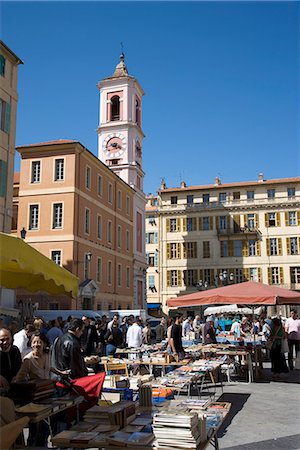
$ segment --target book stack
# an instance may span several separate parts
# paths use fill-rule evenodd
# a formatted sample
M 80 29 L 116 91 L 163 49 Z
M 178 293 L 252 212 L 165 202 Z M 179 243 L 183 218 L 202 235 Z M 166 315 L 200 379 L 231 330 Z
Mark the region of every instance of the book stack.
M 135 418 L 136 414 L 135 407 L 135 403 L 131 401 L 127 401 L 123 400 L 112 405 L 101 405 L 103 406 L 96 405 L 88 410 L 87 410 L 85 414 L 84 419 L 89 421 L 92 419 L 100 419 L 108 422 L 112 425 L 117 425 L 122 428 L 129 424 Z
M 125 446 L 130 448 L 139 447 L 143 447 L 148 445 L 154 440 L 154 436 L 152 433 L 142 432 L 138 432 L 128 433 L 121 431 L 116 431 L 118 432 L 112 434 L 112 435 L 108 436 L 107 440 L 109 444 L 125 447 Z
M 177 449 L 183 449 L 185 448 L 196 449 L 203 439 L 204 441 L 206 437 L 202 436 L 200 423 L 197 412 L 178 411 L 174 410 L 170 410 L 164 411 L 155 414 L 153 420 L 153 432 L 157 440 L 157 446 L 162 449 L 167 447 Z
M 43 415 L 48 414 L 52 411 L 52 409 L 51 405 L 43 405 L 32 403 L 30 403 L 15 409 L 17 413 L 31 417 L 35 417 L 39 415 Z
M 152 406 L 152 386 L 149 384 L 144 384 L 139 387 L 139 405 L 142 407 L 148 407 Z
M 54 392 L 54 385 L 53 381 L 44 379 L 46 380 L 40 379 L 42 380 L 38 380 L 27 382 L 11 383 L 10 388 L 10 393 L 13 398 L 19 398 L 30 401 L 33 401 L 52 396 Z

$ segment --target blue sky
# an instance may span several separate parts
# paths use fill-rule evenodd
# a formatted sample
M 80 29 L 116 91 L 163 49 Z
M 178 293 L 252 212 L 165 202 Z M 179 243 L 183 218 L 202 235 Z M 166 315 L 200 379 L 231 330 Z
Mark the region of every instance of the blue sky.
M 183 180 L 189 185 L 213 183 L 216 175 L 221 176 L 222 182 L 256 180 L 259 172 L 264 172 L 266 179 L 300 175 L 299 97 L 299 20 L 299 2 L 125 2 L 1 2 L 1 38 L 25 63 L 19 70 L 19 98 L 17 122 L 17 145 L 64 138 L 76 139 L 97 155 L 97 129 L 99 110 L 99 92 L 96 85 L 99 80 L 112 74 L 119 59 L 121 40 L 124 44 L 125 60 L 130 74 L 138 79 L 146 94 L 143 101 L 143 130 L 146 136 L 143 147 L 143 164 L 145 172 L 145 193 L 155 193 L 163 176 L 168 187 L 176 187 Z

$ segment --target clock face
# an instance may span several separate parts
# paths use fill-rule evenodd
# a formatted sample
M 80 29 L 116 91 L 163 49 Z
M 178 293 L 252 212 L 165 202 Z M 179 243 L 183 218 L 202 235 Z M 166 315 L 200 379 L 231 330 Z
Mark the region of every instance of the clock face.
M 124 136 L 120 133 L 116 133 L 118 134 L 110 134 L 104 139 L 103 144 L 103 151 L 107 153 L 108 155 L 109 156 L 115 158 L 119 157 L 123 154 L 125 150 L 126 140 Z

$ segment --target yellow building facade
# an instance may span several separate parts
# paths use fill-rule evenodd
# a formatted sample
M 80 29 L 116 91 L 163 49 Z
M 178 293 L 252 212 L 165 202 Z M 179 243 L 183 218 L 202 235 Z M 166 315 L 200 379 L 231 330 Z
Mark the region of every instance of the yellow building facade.
M 168 298 L 205 289 L 211 289 L 223 285 L 251 280 L 293 289 L 300 290 L 300 178 L 289 178 L 265 180 L 263 174 L 259 174 L 258 181 L 222 184 L 221 180 L 217 177 L 214 184 L 203 186 L 188 186 L 182 181 L 180 188 L 167 188 L 163 181 L 157 196 L 149 196 L 146 212 L 146 248 L 148 261 L 147 278 L 147 303 L 159 303 L 164 311 L 168 312 L 167 303 Z

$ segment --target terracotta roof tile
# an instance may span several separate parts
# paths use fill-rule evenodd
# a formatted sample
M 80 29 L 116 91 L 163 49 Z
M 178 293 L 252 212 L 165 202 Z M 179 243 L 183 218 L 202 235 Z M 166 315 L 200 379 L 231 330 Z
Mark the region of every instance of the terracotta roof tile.
M 63 139 L 60 139 L 56 140 L 42 142 L 29 144 L 27 145 L 17 146 L 17 148 L 28 147 L 40 146 L 47 145 L 63 144 L 70 143 L 75 143 L 79 141 L 75 140 Z

